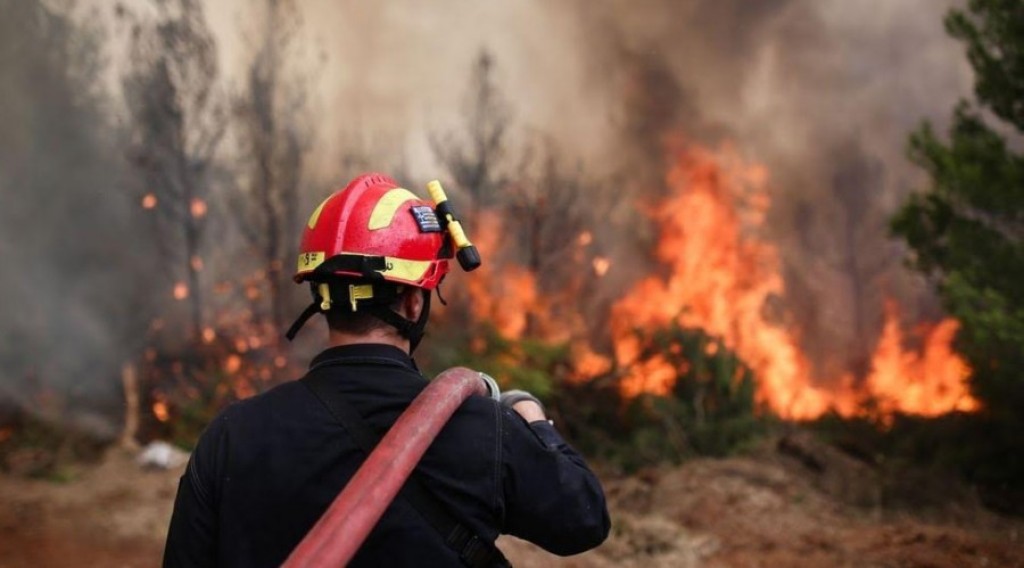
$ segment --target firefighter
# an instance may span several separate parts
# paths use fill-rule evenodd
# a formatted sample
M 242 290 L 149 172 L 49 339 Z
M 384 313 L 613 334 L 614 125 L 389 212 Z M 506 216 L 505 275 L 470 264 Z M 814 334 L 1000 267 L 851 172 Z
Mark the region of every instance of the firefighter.
M 295 281 L 309 284 L 314 300 L 288 333 L 290 338 L 314 314 L 324 314 L 328 325 L 328 347 L 313 359 L 306 376 L 227 407 L 202 434 L 179 484 L 164 555 L 164 566 L 278 566 L 286 559 L 366 458 L 368 441 L 351 433 L 362 428 L 364 437 L 380 439 L 427 383 L 411 356 L 424 335 L 433 291 L 437 289 L 457 252 L 465 268 L 479 263 L 448 206 L 432 187 L 434 207 L 382 174 L 365 174 L 324 200 L 309 219 L 302 240 Z M 518 536 L 558 555 L 572 555 L 595 547 L 606 539 L 610 523 L 601 484 L 582 459 L 556 432 L 539 401 L 527 392 L 513 391 L 495 399 L 474 395 L 463 404 L 439 434 L 396 499 L 389 506 L 352 561 L 352 566 L 499 566 L 508 564 L 493 542 L 502 533 Z

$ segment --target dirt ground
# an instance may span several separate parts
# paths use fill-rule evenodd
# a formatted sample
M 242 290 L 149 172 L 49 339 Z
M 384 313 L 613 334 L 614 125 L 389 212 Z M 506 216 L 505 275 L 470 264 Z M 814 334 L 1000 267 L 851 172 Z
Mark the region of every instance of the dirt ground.
M 872 505 L 872 473 L 852 462 L 816 449 L 812 461 L 804 454 L 766 452 L 751 457 L 693 461 L 679 467 L 652 470 L 627 478 L 604 477 L 614 525 L 610 539 L 594 552 L 560 559 L 515 538 L 503 537 L 498 543 L 516 566 L 731 567 L 784 566 L 854 566 L 903 567 L 1024 566 L 1024 522 L 1000 517 L 968 502 L 937 512 L 910 514 Z M 126 451 L 113 450 L 99 464 L 70 471 L 62 483 L 0 475 L 0 568 L 83 566 L 128 567 L 157 566 L 180 470 L 141 470 Z

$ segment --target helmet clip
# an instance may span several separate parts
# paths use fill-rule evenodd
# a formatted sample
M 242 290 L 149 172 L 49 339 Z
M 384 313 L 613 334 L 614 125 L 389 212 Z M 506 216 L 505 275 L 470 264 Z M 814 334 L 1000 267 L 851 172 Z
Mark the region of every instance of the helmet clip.
M 354 284 L 349 284 L 349 298 L 353 313 L 356 312 L 358 308 L 357 300 L 372 299 L 374 296 L 373 288 L 372 284 L 362 284 L 358 285 Z
M 331 308 L 332 300 L 330 294 L 330 288 L 326 282 L 322 282 L 318 284 L 318 290 L 321 300 L 320 309 L 323 311 L 327 311 Z

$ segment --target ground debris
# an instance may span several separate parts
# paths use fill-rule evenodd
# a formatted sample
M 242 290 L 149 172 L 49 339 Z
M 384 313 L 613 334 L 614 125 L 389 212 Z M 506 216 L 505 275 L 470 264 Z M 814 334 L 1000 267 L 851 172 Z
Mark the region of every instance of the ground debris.
M 168 470 L 178 468 L 186 464 L 189 458 L 189 453 L 175 447 L 167 442 L 159 441 L 153 441 L 144 447 L 139 453 L 136 459 L 136 463 L 145 468 L 152 468 Z
M 854 483 L 843 470 L 846 458 L 871 471 L 873 467 L 849 456 L 842 458 L 819 446 L 806 448 L 824 468 L 807 467 L 800 459 L 780 451 L 776 441 L 751 455 L 721 459 L 697 459 L 678 466 L 647 469 L 633 476 L 604 476 L 614 526 L 608 539 L 598 550 L 562 559 L 514 537 L 501 537 L 498 544 L 516 567 L 651 567 L 842 566 L 1024 567 L 1024 521 L 1001 517 L 966 501 L 956 505 L 956 515 L 938 515 L 882 506 L 863 507 L 843 494 Z M 132 452 L 113 448 L 98 463 L 81 466 L 66 482 L 0 474 L 0 567 L 59 566 L 158 566 L 175 492 L 183 466 L 167 470 L 139 468 Z

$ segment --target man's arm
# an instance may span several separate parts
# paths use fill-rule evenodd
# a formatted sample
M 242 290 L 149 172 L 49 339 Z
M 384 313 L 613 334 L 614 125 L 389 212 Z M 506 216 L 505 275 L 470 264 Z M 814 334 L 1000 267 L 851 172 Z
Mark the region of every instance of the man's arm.
M 502 406 L 504 430 L 503 453 L 505 503 L 505 532 L 528 540 L 555 554 L 564 555 L 576 554 L 596 547 L 604 541 L 610 529 L 610 521 L 601 484 L 579 454 L 567 444 L 547 420 L 539 403 L 534 400 L 506 399 Z

